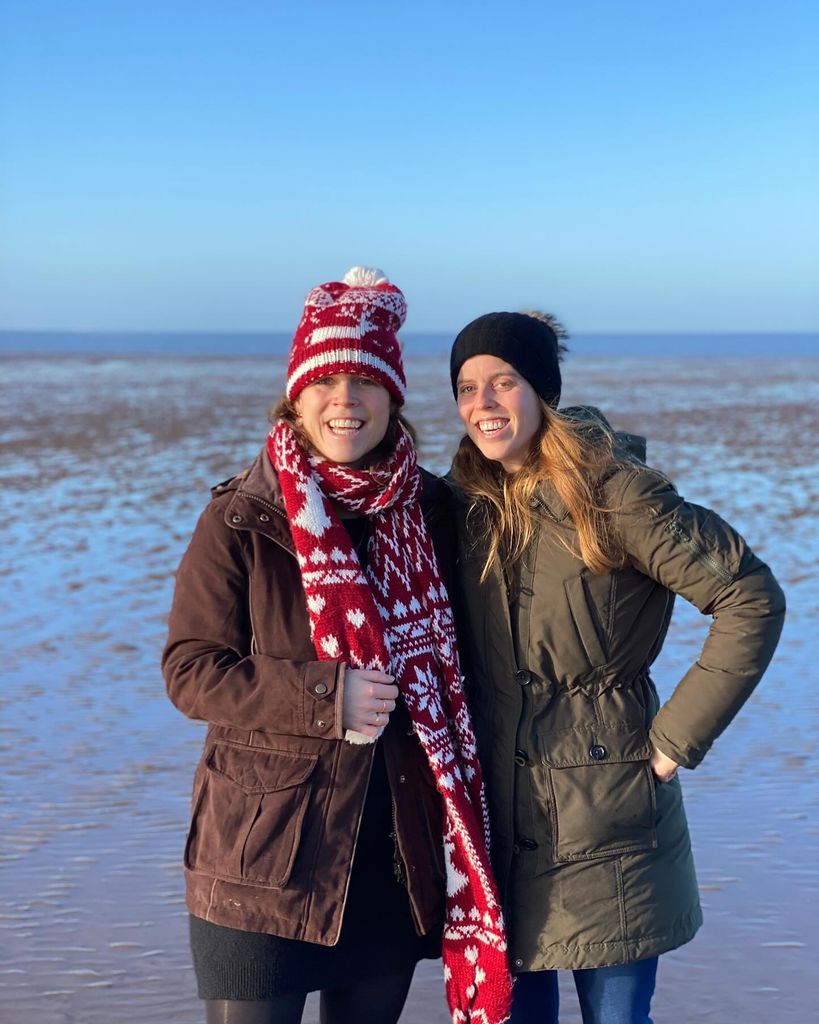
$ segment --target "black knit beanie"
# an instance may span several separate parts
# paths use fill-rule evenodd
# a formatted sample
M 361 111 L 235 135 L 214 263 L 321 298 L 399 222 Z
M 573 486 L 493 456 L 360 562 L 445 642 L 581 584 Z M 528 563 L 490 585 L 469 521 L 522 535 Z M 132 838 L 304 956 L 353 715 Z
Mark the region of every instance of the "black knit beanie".
M 562 384 L 559 363 L 559 348 L 557 335 L 547 323 L 526 314 L 510 312 L 495 312 L 478 317 L 463 328 L 454 341 L 451 353 L 450 369 L 453 392 L 457 398 L 457 378 L 462 365 L 471 357 L 484 354 L 494 356 L 510 364 L 527 380 L 542 399 L 556 408 L 559 402 Z

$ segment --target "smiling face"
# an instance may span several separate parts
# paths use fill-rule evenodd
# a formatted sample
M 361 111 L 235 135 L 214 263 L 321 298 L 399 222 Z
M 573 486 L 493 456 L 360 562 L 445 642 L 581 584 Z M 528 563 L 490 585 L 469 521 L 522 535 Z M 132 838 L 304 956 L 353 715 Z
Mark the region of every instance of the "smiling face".
M 507 473 L 515 472 L 524 465 L 533 440 L 541 427 L 542 417 L 540 401 L 533 387 L 508 363 L 492 355 L 478 355 L 466 360 L 460 370 L 457 381 L 458 412 L 467 430 L 468 435 L 485 458 L 500 462 Z
M 304 430 L 319 453 L 327 460 L 355 467 L 360 465 L 368 454 L 381 443 L 388 429 L 391 409 L 391 397 L 385 387 L 370 378 L 342 373 L 325 376 L 305 388 L 299 395 L 294 404 Z

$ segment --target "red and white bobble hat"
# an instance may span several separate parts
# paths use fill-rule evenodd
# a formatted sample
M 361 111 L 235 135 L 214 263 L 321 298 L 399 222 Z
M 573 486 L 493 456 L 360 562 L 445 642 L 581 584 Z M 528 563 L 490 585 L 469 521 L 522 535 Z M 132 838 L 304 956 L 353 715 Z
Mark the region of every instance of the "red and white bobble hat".
M 406 382 L 397 332 L 406 320 L 407 310 L 404 294 L 377 268 L 353 267 L 340 282 L 331 282 L 314 287 L 307 295 L 303 315 L 294 337 L 289 356 L 286 391 L 288 399 L 294 400 L 304 388 L 322 377 L 336 373 L 361 374 L 373 379 L 384 386 L 401 406 L 405 402 Z

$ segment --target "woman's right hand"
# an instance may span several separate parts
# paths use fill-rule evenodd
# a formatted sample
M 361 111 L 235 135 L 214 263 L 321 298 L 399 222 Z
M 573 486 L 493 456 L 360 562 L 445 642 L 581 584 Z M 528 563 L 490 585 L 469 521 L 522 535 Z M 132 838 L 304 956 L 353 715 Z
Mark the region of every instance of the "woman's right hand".
M 347 668 L 343 684 L 342 703 L 342 727 L 346 730 L 353 730 L 366 736 L 375 737 L 379 736 L 386 725 L 399 693 L 398 687 L 394 685 L 394 677 L 376 670 Z
M 668 783 L 676 776 L 679 765 L 655 746 L 653 744 L 649 765 L 656 779 L 662 783 Z

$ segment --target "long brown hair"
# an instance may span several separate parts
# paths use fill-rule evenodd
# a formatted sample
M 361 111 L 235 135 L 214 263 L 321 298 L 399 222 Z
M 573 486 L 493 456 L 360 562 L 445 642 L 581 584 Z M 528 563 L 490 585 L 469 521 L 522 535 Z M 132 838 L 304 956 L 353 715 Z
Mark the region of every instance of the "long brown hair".
M 568 530 L 559 532 L 559 542 L 578 555 L 593 573 L 604 574 L 624 564 L 625 554 L 613 525 L 611 511 L 601 503 L 602 485 L 606 477 L 628 459 L 616 451 L 613 433 L 600 419 L 580 420 L 562 414 L 541 400 L 542 420 L 540 431 L 534 436 L 525 464 L 514 473 L 506 473 L 500 463 L 484 457 L 468 435 L 462 439 L 452 464 L 452 477 L 473 501 L 468 514 L 477 523 L 479 540 L 486 544 L 487 555 L 480 580 L 485 580 L 496 559 L 502 566 L 512 564 L 518 560 L 535 535 L 538 521 L 533 504 L 540 483 L 548 478 L 565 505 L 576 532 L 576 542 Z
M 387 458 L 392 454 L 398 439 L 399 425 L 405 429 L 416 446 L 417 444 L 417 431 L 403 415 L 398 404 L 391 400 L 389 423 L 383 439 L 367 456 L 367 461 L 372 464 Z M 283 395 L 268 413 L 268 421 L 273 425 L 280 419 L 287 420 L 305 450 L 313 454 L 320 454 L 302 425 L 294 402 Z

